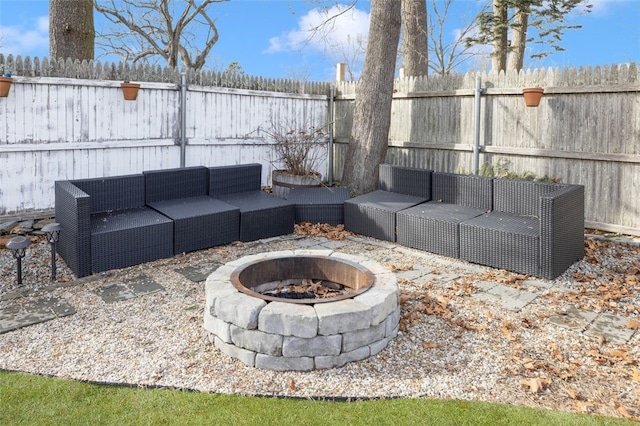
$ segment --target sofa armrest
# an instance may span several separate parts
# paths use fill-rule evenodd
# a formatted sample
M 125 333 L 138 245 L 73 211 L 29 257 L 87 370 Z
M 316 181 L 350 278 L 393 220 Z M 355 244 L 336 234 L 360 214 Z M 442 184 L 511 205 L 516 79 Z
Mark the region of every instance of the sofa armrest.
M 90 223 L 91 209 L 91 199 L 89 195 L 69 181 L 55 181 L 55 214 L 56 220 L 61 226 L 60 238 L 57 244 L 57 251 L 77 277 L 81 277 L 92 274 L 91 246 L 91 227 Z
M 545 278 L 554 279 L 584 255 L 584 187 L 580 185 L 564 185 L 560 188 L 540 197 L 539 211 L 538 216 L 540 220 L 540 263 L 541 275 Z
M 399 193 L 424 198 L 428 201 L 431 200 L 431 180 L 432 172 L 431 170 L 390 165 L 391 164 L 381 164 L 379 167 L 379 189 L 385 191 Z

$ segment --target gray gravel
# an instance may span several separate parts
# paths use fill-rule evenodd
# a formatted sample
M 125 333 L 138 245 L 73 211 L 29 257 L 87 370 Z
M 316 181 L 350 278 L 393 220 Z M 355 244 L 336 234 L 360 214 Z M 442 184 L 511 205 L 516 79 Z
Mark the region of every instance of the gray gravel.
M 620 405 L 633 412 L 640 397 L 640 383 L 631 378 L 640 360 L 640 331 L 628 344 L 616 345 L 549 323 L 546 318 L 563 312 L 568 304 L 640 320 L 640 286 L 629 284 L 627 294 L 615 299 L 604 299 L 598 288 L 628 276 L 640 259 L 638 247 L 605 243 L 596 250 L 546 287 L 526 288 L 539 296 L 518 313 L 472 297 L 479 282 L 490 280 L 521 289 L 524 277 L 365 238 L 352 238 L 340 242 L 316 237 L 291 236 L 281 239 L 223 246 L 107 273 L 76 281 L 62 260 L 58 262 L 58 281 L 51 287 L 49 280 L 49 246 L 43 239 L 35 242 L 24 260 L 24 289 L 15 289 L 15 262 L 7 250 L 0 250 L 0 277 L 5 298 L 0 307 L 30 299 L 9 297 L 16 290 L 38 289 L 31 297 L 60 297 L 78 311 L 72 315 L 0 335 L 0 368 L 79 380 L 183 388 L 207 392 L 308 397 L 421 397 L 495 401 L 530 406 L 620 416 Z M 301 248 L 324 247 L 371 258 L 397 272 L 402 293 L 402 330 L 396 339 L 377 356 L 336 369 L 307 372 L 273 372 L 249 368 L 219 352 L 209 341 L 202 326 L 204 284 L 190 281 L 175 270 L 184 266 L 215 262 L 224 263 L 250 253 Z M 164 291 L 107 305 L 98 295 L 100 290 L 144 273 L 163 287 Z M 540 388 L 532 392 L 531 380 L 539 380 Z

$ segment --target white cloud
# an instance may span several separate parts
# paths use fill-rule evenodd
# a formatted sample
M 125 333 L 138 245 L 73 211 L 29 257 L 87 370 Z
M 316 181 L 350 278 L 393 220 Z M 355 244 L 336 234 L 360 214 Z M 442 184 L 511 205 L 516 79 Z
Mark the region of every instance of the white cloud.
M 615 7 L 616 3 L 621 3 L 631 1 L 638 1 L 636 0 L 589 0 L 589 2 L 592 6 L 591 11 L 592 13 L 601 15 L 610 13 L 612 7 Z
M 5 54 L 11 54 L 24 56 L 46 56 L 49 49 L 49 21 L 47 16 L 36 18 L 34 27 L 30 27 L 25 24 L 1 27 L 0 30 L 0 50 Z
M 347 6 L 338 4 L 328 9 L 318 8 L 311 10 L 299 19 L 297 28 L 269 40 L 269 46 L 265 53 L 275 53 L 289 51 L 298 51 L 306 49 L 328 53 L 334 50 L 344 49 L 355 44 L 366 43 L 369 24 L 369 13 L 355 8 L 347 10 Z

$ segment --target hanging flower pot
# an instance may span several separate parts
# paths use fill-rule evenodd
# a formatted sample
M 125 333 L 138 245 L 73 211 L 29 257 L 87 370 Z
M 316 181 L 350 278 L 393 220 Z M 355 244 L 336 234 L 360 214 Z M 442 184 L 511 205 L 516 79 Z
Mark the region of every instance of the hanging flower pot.
M 0 97 L 7 97 L 9 93 L 11 85 L 13 81 L 13 78 L 9 77 L 1 76 L 0 79 Z
M 123 91 L 124 99 L 127 100 L 136 100 L 139 88 L 140 88 L 140 84 L 136 83 L 124 82 L 120 84 Z
M 522 91 L 525 99 L 525 103 L 527 107 L 537 107 L 539 104 L 544 91 L 544 89 L 536 87 L 537 88 L 524 88 Z

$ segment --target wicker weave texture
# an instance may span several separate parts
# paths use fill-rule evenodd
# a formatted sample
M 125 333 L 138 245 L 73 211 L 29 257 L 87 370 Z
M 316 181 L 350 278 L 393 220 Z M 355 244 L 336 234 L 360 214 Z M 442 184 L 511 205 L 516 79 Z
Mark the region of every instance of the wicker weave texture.
M 257 162 L 252 164 L 214 167 L 209 169 L 209 195 L 214 196 L 241 192 L 261 190 L 262 165 Z
M 427 201 L 427 199 L 405 194 L 390 192 L 382 190 L 378 190 L 344 201 L 344 209 L 345 229 L 349 231 L 376 238 L 383 240 L 396 242 L 396 213 L 405 209 Z
M 460 258 L 459 227 L 460 223 L 483 214 L 484 210 L 476 208 L 453 204 L 442 203 L 435 201 L 430 201 L 398 212 L 396 216 L 397 226 L 397 242 L 402 245 L 427 251 L 450 257 Z
M 323 187 L 317 188 L 295 188 L 290 190 L 288 200 L 295 204 L 295 219 L 296 223 L 304 222 L 319 223 L 326 223 L 335 226 L 344 223 L 344 202 L 350 198 L 349 189 L 344 187 L 337 187 L 333 188 Z
M 184 168 L 148 171 L 143 172 L 145 179 L 145 200 L 147 204 L 159 201 L 171 200 L 181 198 L 188 198 L 208 195 L 209 187 L 209 173 L 207 168 L 202 166 Z
M 502 212 L 506 212 L 518 215 L 522 215 L 537 216 L 540 212 L 540 197 L 557 190 L 567 185 L 542 182 L 503 179 L 493 179 L 494 190 L 494 199 L 493 210 Z
M 390 165 L 391 164 L 381 164 L 379 167 L 379 184 L 378 189 L 385 191 L 398 193 L 402 194 L 411 195 L 429 200 L 431 199 L 431 178 L 432 172 L 431 170 Z
M 541 225 L 541 254 L 540 275 L 546 278 L 555 278 L 563 272 L 571 265 L 584 256 L 584 187 L 577 185 L 568 185 L 560 188 L 556 191 L 541 196 L 539 214 Z
M 215 198 L 238 208 L 240 213 L 240 223 L 239 240 L 245 242 L 287 234 L 293 233 L 295 217 L 295 206 L 292 202 L 267 194 L 261 190 L 219 195 Z
M 460 225 L 460 258 L 467 261 L 524 274 L 539 276 L 540 240 L 537 232 L 530 232 L 530 226 L 524 223 L 520 224 L 513 222 L 509 224 L 504 223 L 505 216 L 495 214 L 473 219 Z M 537 227 L 538 223 L 532 224 Z
M 204 196 L 167 200 L 149 203 L 151 207 L 160 212 L 174 221 L 174 254 L 189 252 L 228 243 L 239 239 L 239 212 L 238 208 L 205 195 Z
M 129 175 L 101 178 L 74 180 L 73 184 L 89 195 L 91 199 L 91 211 L 93 214 L 102 212 L 142 207 L 145 203 L 145 183 L 143 174 Z
M 92 269 L 94 273 L 130 266 L 155 260 L 161 258 L 167 258 L 173 256 L 173 223 L 170 219 L 151 209 L 144 207 L 143 208 L 131 209 L 96 214 L 92 218 L 92 234 L 91 239 Z
M 91 203 L 90 196 L 68 181 L 55 181 L 55 214 L 56 220 L 62 227 L 56 249 L 58 253 L 77 277 L 83 277 L 91 274 L 91 236 L 90 229 Z
M 481 209 L 487 211 L 493 209 L 493 178 L 469 175 L 461 175 L 449 173 L 433 172 L 432 177 L 432 200 L 436 201 Z

